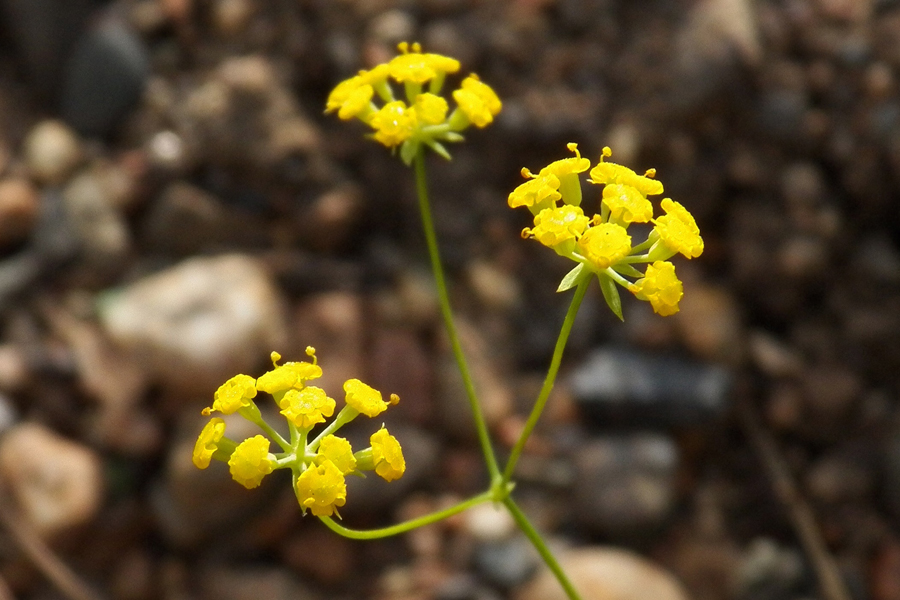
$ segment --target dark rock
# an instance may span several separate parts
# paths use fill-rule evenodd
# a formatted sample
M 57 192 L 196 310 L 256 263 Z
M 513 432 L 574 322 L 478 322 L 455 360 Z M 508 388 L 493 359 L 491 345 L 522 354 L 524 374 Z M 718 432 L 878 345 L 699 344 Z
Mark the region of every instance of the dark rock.
M 102 135 L 110 133 L 124 115 L 137 103 L 149 72 L 147 52 L 140 38 L 123 23 L 116 19 L 108 18 L 101 21 L 99 25 L 85 32 L 76 45 L 66 67 L 61 97 L 62 117 L 83 135 Z
M 595 439 L 584 444 L 575 454 L 576 479 L 579 483 L 574 490 L 573 513 L 579 524 L 607 535 L 626 536 L 639 535 L 660 525 L 671 510 L 675 499 L 675 477 L 679 460 L 678 451 L 671 439 L 655 434 L 638 434 L 629 437 L 613 436 Z
M 506 540 L 479 545 L 476 549 L 473 558 L 475 568 L 487 582 L 504 589 L 508 589 L 522 584 L 534 573 L 540 563 L 540 559 L 530 542 L 524 536 L 516 536 Z
M 616 348 L 605 348 L 596 351 L 572 372 L 570 383 L 577 405 L 589 416 L 606 426 L 613 423 L 632 425 L 685 426 L 702 424 L 722 414 L 728 405 L 728 394 L 731 384 L 731 374 L 723 368 Z

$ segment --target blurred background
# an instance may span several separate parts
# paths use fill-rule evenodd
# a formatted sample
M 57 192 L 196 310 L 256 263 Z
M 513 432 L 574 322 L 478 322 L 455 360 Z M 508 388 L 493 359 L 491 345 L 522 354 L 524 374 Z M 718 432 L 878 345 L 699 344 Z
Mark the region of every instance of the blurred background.
M 670 196 L 694 212 L 707 246 L 701 259 L 674 261 L 686 288 L 680 314 L 661 319 L 646 304 L 627 297 L 621 324 L 593 288 L 581 310 L 549 408 L 518 468 L 516 497 L 590 598 L 677 600 L 900 600 L 900 209 L 900 3 L 888 0 L 117 0 L 0 0 L 0 598 L 6 599 L 344 599 L 541 600 L 562 597 L 508 517 L 488 506 L 411 534 L 379 542 L 349 542 L 302 516 L 282 471 L 251 492 L 232 482 L 223 463 L 198 471 L 189 456 L 215 388 L 234 373 L 263 374 L 272 349 L 295 361 L 313 344 L 325 373 L 321 385 L 339 399 L 341 382 L 354 376 L 402 399 L 384 418 L 403 445 L 410 468 L 400 481 L 352 480 L 342 516 L 349 527 L 379 527 L 433 510 L 483 490 L 487 480 L 460 383 L 440 322 L 409 171 L 354 124 L 322 114 L 326 95 L 339 80 L 393 57 L 397 41 L 420 41 L 426 50 L 456 57 L 497 91 L 505 107 L 490 129 L 469 131 L 449 162 L 430 157 L 432 200 L 459 325 L 499 453 L 513 444 L 540 386 L 570 296 L 554 291 L 571 264 L 519 234 L 529 216 L 505 206 L 523 165 L 535 170 L 568 154 L 569 141 L 595 162 L 603 146 L 638 173 L 653 166 Z M 358 446 L 381 424 L 366 420 L 347 428 Z M 823 582 L 822 573 L 839 574 L 850 593 Z M 796 493 L 787 505 L 774 490 L 776 482 Z M 586 187 L 585 209 L 594 210 L 600 195 Z

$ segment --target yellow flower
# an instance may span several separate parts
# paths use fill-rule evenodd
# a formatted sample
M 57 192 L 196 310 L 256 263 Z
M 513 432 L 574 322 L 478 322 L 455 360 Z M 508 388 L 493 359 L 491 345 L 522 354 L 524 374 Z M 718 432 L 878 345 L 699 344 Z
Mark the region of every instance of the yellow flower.
M 407 107 L 403 101 L 394 101 L 386 104 L 371 116 L 369 124 L 376 132 L 373 137 L 383 145 L 390 148 L 401 144 L 415 133 L 417 126 L 416 110 Z
M 576 206 L 564 205 L 559 207 L 543 209 L 534 219 L 535 228 L 526 231 L 535 237 L 538 241 L 547 246 L 553 248 L 568 241 L 576 239 L 583 234 L 589 222 L 589 218 L 583 214 L 582 210 Z
M 307 386 L 300 390 L 292 389 L 287 391 L 278 403 L 282 408 L 281 413 L 290 421 L 300 429 L 309 429 L 314 425 L 325 421 L 325 417 L 332 417 L 336 405 L 335 400 L 327 396 L 323 389 L 313 386 Z
M 302 362 L 289 362 L 280 366 L 276 364 L 281 357 L 276 353 L 272 353 L 275 368 L 256 379 L 256 389 L 270 394 L 274 394 L 291 389 L 301 389 L 308 381 L 322 376 L 322 369 L 316 363 Z M 314 349 L 309 348 L 310 355 L 314 357 Z
M 257 392 L 256 385 L 256 380 L 246 375 L 240 374 L 231 378 L 218 388 L 214 395 L 214 401 L 212 407 L 204 409 L 203 413 L 208 414 L 212 411 L 218 411 L 224 414 L 231 414 L 237 411 L 242 407 L 250 405 Z
M 389 71 L 386 65 L 380 65 L 370 71 L 362 71 L 357 75 L 338 84 L 330 94 L 326 103 L 326 113 L 337 110 L 339 118 L 343 120 L 348 120 L 358 116 L 369 108 L 374 92 L 373 86 L 377 85 L 386 81 Z
M 603 201 L 609 209 L 612 219 L 625 223 L 644 223 L 650 221 L 653 210 L 651 202 L 635 188 L 629 185 L 619 184 L 607 184 L 603 190 Z
M 346 394 L 346 403 L 360 413 L 370 417 L 376 416 L 388 408 L 388 404 L 383 400 L 381 392 L 378 391 L 357 379 L 350 379 L 344 383 L 343 388 Z M 392 395 L 391 399 L 393 404 L 396 397 Z
M 678 304 L 683 295 L 683 289 L 682 282 L 676 277 L 674 265 L 665 261 L 657 261 L 647 267 L 644 278 L 638 280 L 631 287 L 631 291 L 640 299 L 649 300 L 654 311 L 661 316 L 669 316 L 679 311 Z
M 225 424 L 223 420 L 219 418 L 212 418 L 203 428 L 194 447 L 192 459 L 194 465 L 201 469 L 206 469 L 209 465 L 212 457 L 218 447 L 218 443 L 223 437 L 225 430 Z
M 317 452 L 318 456 L 331 462 L 337 467 L 342 474 L 347 474 L 355 470 L 357 462 L 352 450 L 351 444 L 346 439 L 329 434 L 322 439 Z
M 644 176 L 637 175 L 633 170 L 617 164 L 603 161 L 605 157 L 611 156 L 611 150 L 605 146 L 599 163 L 590 171 L 591 182 L 597 184 L 624 184 L 635 188 L 644 196 L 661 194 L 663 190 L 662 183 L 648 176 L 656 172 L 650 169 Z
M 558 190 L 560 183 L 558 178 L 552 174 L 545 176 L 534 176 L 527 169 L 523 169 L 522 174 L 526 177 L 533 177 L 530 180 L 516 187 L 508 196 L 508 204 L 510 208 L 525 207 L 533 207 L 545 202 L 554 202 L 562 197 Z
M 388 433 L 389 432 L 383 427 L 370 437 L 372 456 L 376 473 L 384 479 L 389 482 L 399 478 L 404 474 L 406 466 L 401 447 L 396 438 Z
M 658 218 L 653 221 L 656 225 L 655 229 L 658 233 L 663 244 L 675 252 L 679 252 L 689 259 L 698 257 L 703 253 L 704 243 L 699 233 L 699 229 L 691 213 L 679 203 L 668 198 L 664 198 L 660 205 L 667 214 Z
M 575 152 L 576 156 L 555 161 L 546 166 L 540 171 L 539 175 L 543 175 L 552 174 L 561 179 L 566 175 L 582 173 L 590 168 L 590 161 L 582 157 L 579 152 L 575 143 L 570 143 L 566 145 L 569 150 Z
M 261 435 L 256 435 L 238 444 L 228 462 L 233 479 L 248 489 L 252 489 L 259 486 L 264 476 L 272 472 L 274 466 L 269 457 L 270 441 Z
M 297 479 L 296 486 L 298 500 L 304 513 L 308 509 L 316 516 L 331 516 L 336 512 L 336 508 L 343 506 L 346 501 L 346 487 L 344 476 L 336 465 L 329 460 L 323 460 L 319 465 L 311 464 Z
M 453 96 L 458 105 L 460 110 L 464 113 L 471 123 L 480 128 L 486 127 L 502 109 L 502 103 L 491 87 L 480 81 L 476 74 L 471 74 L 461 83 L 461 87 L 453 92 Z
M 448 105 L 445 99 L 434 94 L 428 93 L 421 93 L 416 98 L 414 109 L 418 120 L 424 123 L 434 125 L 443 123 L 446 118 L 448 109 Z
M 598 270 L 602 270 L 616 263 L 629 254 L 631 247 L 631 238 L 623 227 L 617 224 L 607 222 L 589 228 L 578 240 L 578 246 L 586 260 Z
M 447 73 L 453 73 L 459 70 L 460 64 L 456 59 L 437 54 L 421 53 L 421 46 L 417 43 L 410 45 L 405 42 L 398 45 L 401 54 L 393 58 L 388 64 L 391 76 L 400 83 L 408 82 L 421 84 Z

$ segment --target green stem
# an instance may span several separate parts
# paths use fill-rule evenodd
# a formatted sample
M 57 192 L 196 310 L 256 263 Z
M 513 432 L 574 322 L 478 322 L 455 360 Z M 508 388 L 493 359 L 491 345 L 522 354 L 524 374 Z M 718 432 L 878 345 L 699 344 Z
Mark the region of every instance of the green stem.
M 586 278 L 578 284 L 563 323 L 554 351 L 549 369 L 538 397 L 524 428 L 511 453 L 503 474 L 503 481 L 507 482 L 511 480 L 518 460 L 530 435 L 535 427 L 549 398 L 560 366 L 563 353 L 576 316 L 589 284 L 592 278 Z
M 331 530 L 345 537 L 360 540 L 369 540 L 387 537 L 403 533 L 450 517 L 477 505 L 494 499 L 494 492 L 489 490 L 449 508 L 431 513 L 393 526 L 378 529 L 366 530 L 355 530 L 343 527 L 335 522 L 332 518 L 325 516 L 319 516 L 320 520 Z
M 508 496 L 502 501 L 509 511 L 519 527 L 532 543 L 546 564 L 558 581 L 570 600 L 581 600 L 579 594 L 555 557 L 550 550 L 540 534 L 529 521 L 525 515 L 511 497 Z
M 432 268 L 436 283 L 441 310 L 454 356 L 459 368 L 475 423 L 478 437 L 492 481 L 500 479 L 500 471 L 494 452 L 487 427 L 475 390 L 472 378 L 465 359 L 454 322 L 434 228 L 428 193 L 424 154 L 421 148 L 414 159 L 417 190 L 420 212 Z

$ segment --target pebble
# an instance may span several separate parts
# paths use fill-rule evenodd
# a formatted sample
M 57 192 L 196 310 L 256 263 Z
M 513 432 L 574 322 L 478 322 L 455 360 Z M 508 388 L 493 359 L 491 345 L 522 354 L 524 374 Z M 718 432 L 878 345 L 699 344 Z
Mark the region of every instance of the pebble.
M 483 543 L 476 547 L 472 559 L 476 570 L 485 581 L 504 590 L 508 590 L 524 583 L 534 574 L 541 562 L 540 558 L 533 546 L 524 536 L 516 536 L 505 540 Z
M 744 338 L 739 305 L 730 292 L 724 287 L 694 282 L 679 304 L 680 310 L 677 314 L 677 322 L 682 339 L 694 355 L 706 361 L 728 365 L 738 365 L 744 354 Z
M 0 249 L 4 249 L 22 242 L 31 234 L 37 221 L 40 209 L 39 194 L 32 184 L 26 179 L 12 177 L 0 180 Z
M 873 457 L 868 457 L 850 448 L 846 449 L 839 448 L 817 459 L 808 469 L 805 477 L 806 487 L 811 497 L 828 504 L 852 501 L 863 501 L 871 495 L 875 487 L 876 475 L 872 466 L 874 462 Z
M 191 184 L 181 181 L 175 181 L 167 186 L 150 208 L 142 224 L 140 235 L 142 246 L 152 252 L 158 252 L 180 256 L 185 256 L 224 242 L 227 235 L 224 210 L 221 201 L 213 195 Z
M 120 291 L 109 292 L 101 303 L 100 318 L 107 332 L 116 343 L 146 363 L 147 369 L 164 384 L 185 393 L 207 397 L 226 380 L 239 373 L 254 373 L 262 359 L 275 349 L 284 347 L 286 327 L 280 295 L 269 275 L 256 260 L 239 253 L 219 256 L 191 258 L 167 269 L 139 280 Z
M 579 446 L 574 455 L 576 485 L 572 493 L 573 515 L 580 525 L 608 536 L 630 537 L 642 534 L 662 524 L 671 512 L 676 498 L 675 484 L 679 460 L 678 449 L 670 438 L 658 434 L 639 433 L 626 436 L 609 436 L 592 439 Z
M 397 393 L 400 398 L 400 403 L 391 409 L 392 415 L 401 416 L 406 420 L 419 425 L 425 425 L 434 421 L 435 412 L 434 391 L 435 375 L 431 356 L 421 339 L 414 332 L 404 328 L 379 328 L 374 334 L 371 342 L 370 367 L 371 377 L 366 382 L 387 394 Z
M 482 503 L 462 513 L 462 526 L 465 532 L 475 540 L 479 542 L 499 542 L 511 537 L 517 528 L 516 524 L 509 512 L 505 507 L 491 503 Z
M 201 590 L 200 598 L 222 600 L 257 600 L 263 598 L 267 600 L 315 600 L 321 597 L 303 582 L 284 570 L 276 567 L 223 565 L 207 568 L 199 573 L 199 582 Z
M 71 528 L 87 524 L 96 516 L 103 503 L 105 485 L 101 458 L 92 450 L 77 442 L 64 438 L 41 424 L 24 421 L 7 431 L 0 442 L 0 471 L 16 498 L 20 509 L 41 537 L 50 538 Z
M 702 424 L 720 415 L 727 409 L 731 379 L 730 373 L 721 367 L 689 362 L 678 359 L 651 355 L 632 350 L 609 347 L 596 350 L 572 370 L 569 381 L 577 406 L 604 427 L 622 423 L 646 426 L 685 426 Z
M 149 57 L 143 42 L 126 24 L 115 18 L 104 18 L 96 25 L 87 30 L 74 47 L 66 65 L 61 93 L 61 109 L 64 119 L 78 131 L 85 135 L 105 135 L 111 133 L 121 120 L 136 104 L 139 99 L 149 72 Z
M 741 598 L 774 598 L 796 597 L 792 594 L 799 592 L 799 586 L 803 583 L 805 566 L 801 553 L 794 549 L 781 547 L 777 542 L 768 538 L 758 538 L 752 542 L 746 550 L 738 569 L 735 596 Z
M 680 582 L 671 574 L 653 562 L 630 551 L 612 547 L 589 546 L 558 553 L 557 558 L 583 600 L 688 600 L 688 595 Z M 514 596 L 515 600 L 565 600 L 567 596 L 554 576 L 545 567 L 534 580 L 522 587 Z
M 320 252 L 336 252 L 343 248 L 351 241 L 363 207 L 362 190 L 354 185 L 341 185 L 323 194 L 314 200 L 311 206 L 301 212 L 298 222 L 299 232 L 305 244 Z
M 79 140 L 73 130 L 61 121 L 47 120 L 39 123 L 30 130 L 24 142 L 24 159 L 32 176 L 42 183 L 58 184 L 62 182 L 82 160 L 83 151 Z

